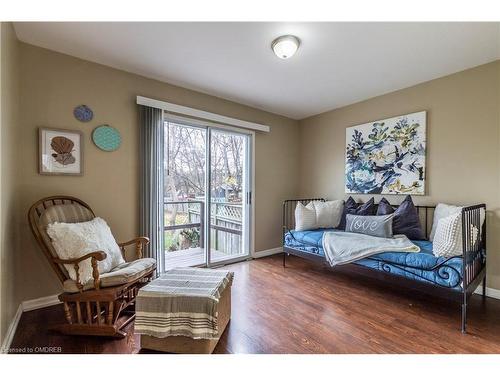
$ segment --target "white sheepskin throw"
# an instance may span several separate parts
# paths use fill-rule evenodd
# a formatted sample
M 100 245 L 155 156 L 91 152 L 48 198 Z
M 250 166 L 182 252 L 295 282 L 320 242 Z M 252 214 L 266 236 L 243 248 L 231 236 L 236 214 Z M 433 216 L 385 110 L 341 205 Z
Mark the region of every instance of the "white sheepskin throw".
M 52 244 L 59 258 L 63 259 L 78 258 L 89 253 L 100 250 L 105 252 L 108 256 L 102 261 L 98 261 L 98 269 L 100 274 L 108 272 L 119 265 L 125 262 L 121 253 L 120 249 L 115 240 L 107 223 L 101 218 L 98 217 L 90 221 L 78 223 L 57 223 L 49 224 L 47 228 L 47 233 L 52 240 Z M 79 263 L 79 271 L 80 283 L 84 284 L 92 279 L 92 272 L 91 261 L 90 258 Z M 76 280 L 76 273 L 73 265 L 65 265 L 71 279 Z

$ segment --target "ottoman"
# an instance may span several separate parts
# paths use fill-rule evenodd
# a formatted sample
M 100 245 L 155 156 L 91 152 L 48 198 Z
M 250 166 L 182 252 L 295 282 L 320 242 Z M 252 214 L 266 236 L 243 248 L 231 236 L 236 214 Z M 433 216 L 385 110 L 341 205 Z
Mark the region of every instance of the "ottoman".
M 135 333 L 141 334 L 141 348 L 173 353 L 197 354 L 202 353 L 212 353 L 229 321 L 231 314 L 231 287 L 234 273 L 223 270 L 218 270 L 194 268 L 177 268 L 167 272 L 139 290 L 136 301 Z

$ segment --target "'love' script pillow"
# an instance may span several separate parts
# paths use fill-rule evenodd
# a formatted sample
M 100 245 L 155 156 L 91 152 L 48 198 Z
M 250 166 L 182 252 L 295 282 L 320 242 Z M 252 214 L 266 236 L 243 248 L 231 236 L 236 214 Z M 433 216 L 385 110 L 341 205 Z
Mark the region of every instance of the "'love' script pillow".
M 366 216 L 347 214 L 346 219 L 346 226 L 345 231 L 348 232 L 359 233 L 372 236 L 387 238 L 393 238 L 392 227 L 392 223 L 394 214 L 375 216 Z

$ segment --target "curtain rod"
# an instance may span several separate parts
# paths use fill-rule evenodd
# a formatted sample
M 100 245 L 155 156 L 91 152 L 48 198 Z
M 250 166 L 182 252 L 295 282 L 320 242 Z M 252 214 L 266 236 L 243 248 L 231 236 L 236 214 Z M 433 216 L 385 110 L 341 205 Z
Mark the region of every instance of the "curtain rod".
M 168 112 L 176 113 L 199 118 L 233 126 L 265 132 L 270 132 L 270 128 L 269 126 L 251 122 L 238 119 L 209 112 L 188 107 L 162 101 L 140 96 L 137 96 L 137 104 L 162 109 Z

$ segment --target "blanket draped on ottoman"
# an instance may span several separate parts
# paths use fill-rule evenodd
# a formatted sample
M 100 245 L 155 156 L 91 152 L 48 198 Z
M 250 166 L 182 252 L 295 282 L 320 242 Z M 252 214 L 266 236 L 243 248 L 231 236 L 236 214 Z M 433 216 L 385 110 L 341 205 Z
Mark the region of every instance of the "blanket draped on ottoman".
M 218 318 L 217 307 L 221 294 L 225 288 L 231 286 L 234 274 L 224 270 L 220 270 L 193 268 L 177 268 L 170 270 L 139 290 L 136 301 L 135 333 L 162 338 L 169 336 L 186 336 L 195 339 L 212 339 L 218 336 Z

